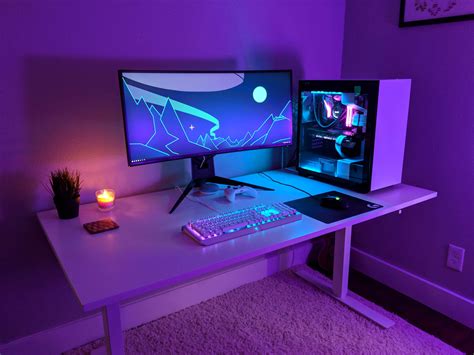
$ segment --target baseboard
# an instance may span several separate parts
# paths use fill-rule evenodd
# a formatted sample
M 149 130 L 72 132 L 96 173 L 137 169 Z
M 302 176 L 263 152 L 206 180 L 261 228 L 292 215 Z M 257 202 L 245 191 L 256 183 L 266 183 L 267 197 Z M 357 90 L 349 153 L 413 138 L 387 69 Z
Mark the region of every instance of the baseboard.
M 469 327 L 474 329 L 474 301 L 418 276 L 352 246 L 351 255 L 351 267 L 374 279 L 439 312 Z
M 307 242 L 268 255 L 226 270 L 208 276 L 126 304 L 121 306 L 122 324 L 122 329 L 129 329 L 188 307 L 225 293 L 235 288 L 250 282 L 257 281 L 274 273 L 305 262 L 311 248 L 311 244 Z M 93 315 L 10 342 L 6 344 L 0 345 L 0 355 L 33 354 L 39 355 L 46 354 L 59 354 L 65 351 L 102 337 L 104 334 L 101 313 Z

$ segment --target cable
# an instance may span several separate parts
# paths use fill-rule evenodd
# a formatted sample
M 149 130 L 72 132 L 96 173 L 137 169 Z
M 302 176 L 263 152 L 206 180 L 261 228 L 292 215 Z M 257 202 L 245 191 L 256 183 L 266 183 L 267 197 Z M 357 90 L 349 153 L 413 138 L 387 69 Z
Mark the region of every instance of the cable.
M 272 177 L 265 173 L 261 172 L 259 174 L 264 176 L 274 182 L 278 184 L 286 186 L 291 187 L 304 193 L 311 197 L 313 197 L 313 195 L 308 192 L 304 190 L 289 184 L 283 183 L 276 180 L 272 178 Z
M 203 154 L 202 158 L 201 165 L 200 163 L 199 169 L 203 169 L 202 168 L 205 162 L 206 158 Z
M 218 213 L 222 213 L 222 212 L 216 209 L 202 201 L 197 200 L 188 196 L 186 196 L 186 199 L 188 199 L 193 202 L 198 203 Z M 175 186 L 175 189 L 179 191 L 181 193 L 183 192 L 181 188 L 179 186 Z

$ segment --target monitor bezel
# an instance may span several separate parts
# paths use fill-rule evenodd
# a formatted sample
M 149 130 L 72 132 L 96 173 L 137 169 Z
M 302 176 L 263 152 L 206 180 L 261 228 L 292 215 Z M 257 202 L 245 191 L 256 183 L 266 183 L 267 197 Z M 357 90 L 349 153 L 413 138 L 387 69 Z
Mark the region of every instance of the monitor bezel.
M 296 169 L 300 175 L 309 176 L 320 181 L 363 193 L 367 193 L 371 191 L 373 163 L 373 155 L 375 144 L 376 121 L 378 104 L 379 88 L 379 80 L 300 80 L 298 87 L 298 100 L 297 135 L 296 140 L 297 144 L 296 153 Z M 319 91 L 350 91 L 354 89 L 354 86 L 361 86 L 369 96 L 367 121 L 366 144 L 364 154 L 364 159 L 368 164 L 367 181 L 360 183 L 305 169 L 300 166 L 300 147 L 302 121 L 301 92 L 310 90 Z
M 118 69 L 118 75 L 121 101 L 122 117 L 123 121 L 125 142 L 127 155 L 128 166 L 131 167 L 184 159 L 206 156 L 214 156 L 220 154 L 239 152 L 263 149 L 267 149 L 291 146 L 293 143 L 293 123 L 295 118 L 293 116 L 293 104 L 294 100 L 293 95 L 293 78 L 292 69 L 260 70 L 151 70 L 129 69 Z M 196 153 L 177 156 L 173 156 L 162 158 L 151 159 L 139 162 L 132 163 L 128 141 L 128 132 L 127 128 L 125 110 L 124 89 L 122 83 L 122 73 L 165 73 L 190 74 L 197 73 L 208 74 L 229 73 L 277 73 L 279 72 L 284 72 L 289 73 L 290 81 L 290 103 L 292 110 L 290 139 L 290 143 L 282 143 L 259 146 L 232 148 L 220 151 L 210 152 L 210 154 L 204 154 Z

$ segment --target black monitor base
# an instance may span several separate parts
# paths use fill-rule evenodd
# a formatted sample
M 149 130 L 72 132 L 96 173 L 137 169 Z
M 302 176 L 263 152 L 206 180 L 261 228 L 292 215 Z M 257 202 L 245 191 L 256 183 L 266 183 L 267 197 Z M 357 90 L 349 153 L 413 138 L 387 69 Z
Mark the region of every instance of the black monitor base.
M 216 176 L 215 175 L 213 156 L 203 156 L 191 159 L 192 167 L 192 179 L 169 212 L 171 214 L 175 210 L 191 191 L 193 188 L 202 186 L 206 183 L 211 183 L 235 186 L 246 186 L 261 190 L 274 191 L 274 189 L 238 181 L 222 177 Z

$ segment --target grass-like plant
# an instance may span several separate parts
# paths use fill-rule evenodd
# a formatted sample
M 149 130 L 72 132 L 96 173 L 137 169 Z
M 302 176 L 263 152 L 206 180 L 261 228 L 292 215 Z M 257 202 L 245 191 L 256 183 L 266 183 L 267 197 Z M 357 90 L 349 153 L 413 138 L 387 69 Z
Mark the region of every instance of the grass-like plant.
M 79 197 L 82 184 L 82 182 L 80 178 L 80 174 L 77 170 L 71 171 L 67 168 L 63 168 L 51 172 L 49 177 L 50 189 L 49 189 L 53 196 L 55 198 L 59 200 L 75 199 L 75 198 Z

